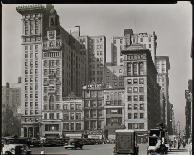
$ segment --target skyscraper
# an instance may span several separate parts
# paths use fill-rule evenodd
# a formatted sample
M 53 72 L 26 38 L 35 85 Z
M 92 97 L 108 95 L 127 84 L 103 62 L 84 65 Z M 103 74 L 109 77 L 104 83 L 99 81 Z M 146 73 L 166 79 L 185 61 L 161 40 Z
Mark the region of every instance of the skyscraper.
M 59 17 L 53 5 L 49 4 L 50 5 L 38 5 L 20 6 L 15 9 L 22 15 L 23 27 L 22 41 L 23 53 L 23 76 L 22 101 L 23 116 L 22 117 L 22 136 L 29 137 L 34 137 L 42 135 L 41 131 L 43 132 L 48 129 L 52 134 L 59 129 L 63 127 L 61 121 L 62 113 L 60 118 L 56 117 L 62 108 L 61 102 L 62 98 L 73 92 L 78 96 L 81 96 L 82 88 L 82 84 L 85 83 L 86 77 L 85 71 L 86 63 L 85 61 L 86 57 L 85 51 L 81 50 L 81 43 L 77 40 L 60 26 Z M 43 116 L 48 115 L 49 119 L 45 120 Z M 54 119 L 57 123 L 53 122 Z
M 145 134 L 150 128 L 155 128 L 157 124 L 160 120 L 160 87 L 157 82 L 157 72 L 154 64 L 152 60 L 151 53 L 148 49 L 143 48 L 142 44 L 135 44 L 124 50 L 121 52 L 124 56 L 124 78 L 125 96 L 124 100 L 125 106 L 125 127 L 128 129 L 132 129 L 136 130 L 140 134 Z
M 169 114 L 170 109 L 169 94 L 169 72 L 170 66 L 169 57 L 167 56 L 157 56 L 156 59 L 156 68 L 158 73 L 157 77 L 157 81 L 158 83 L 161 87 L 161 98 L 163 98 L 163 100 L 161 102 L 161 108 L 163 123 L 164 123 L 168 126 L 169 123 L 170 125 L 170 112 Z

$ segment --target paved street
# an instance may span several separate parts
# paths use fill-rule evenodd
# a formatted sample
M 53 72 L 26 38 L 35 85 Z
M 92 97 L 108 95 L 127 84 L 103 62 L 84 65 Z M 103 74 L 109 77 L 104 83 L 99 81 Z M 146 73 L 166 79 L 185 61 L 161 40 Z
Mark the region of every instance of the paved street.
M 112 155 L 113 153 L 113 149 L 114 145 L 112 144 L 103 144 L 101 145 L 85 145 L 83 148 L 83 150 L 67 150 L 63 147 L 52 147 L 36 148 L 32 148 L 32 154 L 40 154 L 41 150 L 45 150 L 45 154 L 53 154 L 70 155 Z M 182 148 L 180 150 L 174 149 L 170 152 L 167 154 L 172 155 L 189 155 L 189 154 L 187 150 Z M 145 155 L 147 154 L 146 150 L 147 146 L 147 144 L 139 144 L 139 155 Z

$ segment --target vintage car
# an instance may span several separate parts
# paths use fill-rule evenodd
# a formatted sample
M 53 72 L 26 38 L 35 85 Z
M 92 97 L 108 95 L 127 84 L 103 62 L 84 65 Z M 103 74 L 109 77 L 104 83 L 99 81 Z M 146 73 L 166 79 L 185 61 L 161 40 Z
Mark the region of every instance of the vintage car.
M 67 145 L 63 146 L 66 148 L 64 149 L 70 149 L 68 148 L 72 149 L 76 149 L 78 148 L 82 149 L 84 144 L 83 143 L 81 139 L 70 139 Z
M 2 151 L 3 155 L 31 155 L 31 151 L 29 147 L 25 144 L 4 144 L 3 147 Z

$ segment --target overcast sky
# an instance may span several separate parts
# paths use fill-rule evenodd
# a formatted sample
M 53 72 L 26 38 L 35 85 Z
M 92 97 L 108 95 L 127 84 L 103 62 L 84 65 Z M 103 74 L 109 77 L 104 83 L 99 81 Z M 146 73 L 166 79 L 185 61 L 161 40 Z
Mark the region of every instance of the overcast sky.
M 188 2 L 176 4 L 150 5 L 146 4 L 142 5 L 102 5 L 54 5 L 57 12 L 60 17 L 60 22 L 64 30 L 77 25 L 81 25 L 81 35 L 105 35 L 107 40 L 107 61 L 110 62 L 110 42 L 112 36 L 119 36 L 123 35 L 123 29 L 128 28 L 133 29 L 134 33 L 141 33 L 145 32 L 150 33 L 156 32 L 158 45 L 157 50 L 157 55 L 169 56 L 171 69 L 169 70 L 170 84 L 169 92 L 170 98 L 170 102 L 174 105 L 176 121 L 180 119 L 182 127 L 185 125 L 185 105 L 184 90 L 187 89 L 188 79 L 191 79 L 192 75 L 191 50 L 192 24 L 192 5 Z M 2 82 L 3 86 L 7 82 L 17 82 L 17 77 L 21 75 L 21 63 L 22 59 L 21 42 L 21 34 L 22 30 L 21 21 L 21 15 L 16 12 L 16 5 L 3 5 L 2 26 L 3 41 L 2 60 Z

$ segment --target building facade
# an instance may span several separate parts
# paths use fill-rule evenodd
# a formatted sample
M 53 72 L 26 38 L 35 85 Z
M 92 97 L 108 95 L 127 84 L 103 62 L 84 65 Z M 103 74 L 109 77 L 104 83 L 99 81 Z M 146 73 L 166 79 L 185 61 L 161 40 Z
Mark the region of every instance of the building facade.
M 104 71 L 104 67 L 106 62 L 106 37 L 102 35 L 98 36 L 85 36 L 80 35 L 80 26 L 76 26 L 72 28 L 69 28 L 69 33 L 73 36 L 82 44 L 81 49 L 85 51 L 86 55 L 85 61 L 87 64 L 86 69 L 87 67 L 86 74 L 88 75 L 88 79 L 86 79 L 86 84 L 90 84 L 92 82 L 99 84 L 103 82 Z
M 167 56 L 157 56 L 156 59 L 156 68 L 158 73 L 157 77 L 157 81 L 158 83 L 161 87 L 161 115 L 163 122 L 164 123 L 165 123 L 168 128 L 168 131 L 172 132 L 171 131 L 171 127 L 172 123 L 170 117 L 170 108 L 171 108 L 169 100 L 169 72 L 170 66 L 169 57 Z
M 117 129 L 121 129 L 124 125 L 124 113 L 125 115 L 124 106 L 124 88 L 119 89 L 112 88 L 108 88 L 110 89 L 105 88 L 104 91 L 104 117 L 105 125 L 104 129 L 108 131 L 108 135 L 115 135 L 115 130 Z
M 123 66 L 112 66 L 112 64 L 106 63 L 106 65 L 104 69 L 104 78 L 103 82 L 106 88 L 113 88 L 117 89 L 124 88 L 124 80 L 123 75 L 124 71 Z
M 18 83 L 6 83 L 6 86 L 2 86 L 2 107 L 2 136 L 11 136 L 15 135 L 19 136 L 20 134 L 20 130 L 21 126 L 19 117 L 18 116 L 20 111 L 21 101 L 21 84 L 19 80 Z
M 139 45 L 130 46 L 128 49 L 121 51 L 124 56 L 124 80 L 125 96 L 124 100 L 125 104 L 125 114 L 124 121 L 126 129 L 133 129 L 139 132 L 139 133 L 146 134 L 147 131 L 152 128 L 155 128 L 157 124 L 160 120 L 160 87 L 157 83 L 157 73 L 156 69 L 152 60 L 151 53 L 148 49 L 143 48 L 143 46 L 139 44 Z
M 83 87 L 83 96 L 82 96 L 84 103 L 84 130 L 89 131 L 97 130 L 98 131 L 102 131 L 104 128 L 104 101 L 103 86 L 100 84 L 91 84 L 93 85 L 88 85 Z
M 49 120 L 44 120 L 44 113 L 57 115 L 58 111 L 62 107 L 61 102 L 63 97 L 68 96 L 72 91 L 78 96 L 82 96 L 82 86 L 86 79 L 86 61 L 85 63 L 86 53 L 81 48 L 80 42 L 78 41 L 60 26 L 59 17 L 53 5 L 30 5 L 28 6 L 20 6 L 15 9 L 22 15 L 23 29 L 22 39 L 23 57 L 23 74 L 22 103 L 22 109 L 23 113 L 22 120 L 22 136 L 27 137 L 36 137 L 42 135 L 44 130 L 46 129 L 46 124 Z M 51 119 L 50 126 L 52 126 L 52 121 Z
M 112 58 L 111 62 L 115 65 L 119 65 L 123 66 L 123 60 L 124 58 L 122 53 L 120 52 L 123 50 L 128 47 L 132 44 L 142 44 L 145 48 L 150 50 L 151 52 L 152 59 L 155 64 L 156 51 L 157 45 L 157 37 L 154 31 L 153 34 L 144 33 L 140 33 L 134 34 L 132 29 L 124 29 L 124 36 L 120 36 L 120 37 L 117 36 L 113 37 L 112 45 L 111 48 L 112 48 L 111 51 Z
M 188 88 L 189 89 L 185 90 L 185 97 L 186 101 L 185 110 L 185 116 L 186 120 L 185 133 L 186 139 L 187 139 L 191 138 L 192 134 L 192 105 L 193 107 L 192 103 L 193 105 L 192 94 L 192 80 L 188 80 Z

